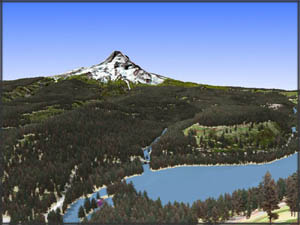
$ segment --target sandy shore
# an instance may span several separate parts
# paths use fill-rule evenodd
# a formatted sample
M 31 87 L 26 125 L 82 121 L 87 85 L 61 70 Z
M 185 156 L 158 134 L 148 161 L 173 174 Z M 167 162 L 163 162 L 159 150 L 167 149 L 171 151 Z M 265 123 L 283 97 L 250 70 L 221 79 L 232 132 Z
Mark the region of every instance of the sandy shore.
M 44 214 L 46 222 L 48 222 L 47 219 L 47 217 L 50 212 L 50 211 L 54 210 L 54 211 L 58 208 L 60 208 L 61 211 L 62 207 L 65 197 L 65 195 L 63 195 L 57 202 L 52 204 L 50 208 L 51 209 L 48 209 L 47 213 Z
M 135 174 L 130 176 L 126 176 L 123 178 L 122 179 L 122 180 L 131 178 L 143 175 L 143 173 L 139 174 Z
M 276 161 L 281 160 L 285 158 L 289 157 L 295 154 L 297 154 L 297 152 L 292 154 L 291 154 L 278 159 L 273 160 L 268 162 L 260 163 L 248 162 L 250 163 L 233 164 L 219 164 L 221 163 L 215 164 L 185 164 L 173 166 L 172 167 L 170 166 L 158 169 L 154 169 L 150 168 L 150 170 L 154 172 L 163 170 L 175 168 L 180 167 L 203 167 L 220 166 L 238 166 L 255 165 L 263 165 L 272 163 Z

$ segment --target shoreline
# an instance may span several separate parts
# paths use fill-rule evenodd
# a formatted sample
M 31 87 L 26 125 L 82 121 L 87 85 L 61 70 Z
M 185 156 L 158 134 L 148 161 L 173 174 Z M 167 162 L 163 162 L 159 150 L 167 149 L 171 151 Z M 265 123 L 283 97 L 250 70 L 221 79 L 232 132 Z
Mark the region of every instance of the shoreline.
M 64 214 L 61 216 L 63 217 L 65 216 L 67 212 L 71 207 L 71 205 L 75 203 L 79 200 L 81 199 L 85 199 L 86 197 L 85 195 L 81 195 L 81 196 L 74 200 L 72 203 L 68 204 Z M 93 193 L 87 195 L 87 198 L 90 198 L 94 193 L 98 192 L 102 189 L 107 188 L 107 186 L 106 185 L 102 185 L 102 186 L 95 189 L 94 189 Z M 100 194 L 99 195 L 101 198 Z M 106 194 L 105 196 L 107 196 Z
M 87 194 L 87 199 L 88 198 L 89 198 L 94 194 L 97 192 L 98 192 L 103 189 L 107 188 L 107 185 L 103 185 L 100 187 L 96 187 L 96 189 L 94 184 L 93 188 L 94 186 L 93 192 L 89 194 Z M 72 202 L 73 203 L 68 204 L 67 208 L 63 216 L 63 218 L 68 210 L 69 209 L 70 209 L 72 204 L 76 203 L 77 201 L 81 199 L 85 199 L 86 197 L 85 195 L 83 195 L 79 197 Z M 136 176 L 140 176 L 144 173 L 140 174 L 135 174 L 130 176 L 126 176 L 121 180 L 131 178 Z M 105 199 L 108 198 L 112 197 L 114 195 L 107 195 L 107 194 L 103 196 L 100 195 L 100 192 L 99 195 L 100 197 Z
M 149 164 L 150 163 L 146 163 L 149 165 L 149 169 L 151 172 L 155 172 L 174 168 L 183 167 L 202 167 L 223 166 L 238 166 L 257 165 L 261 165 L 270 164 L 277 161 L 291 156 L 298 153 L 297 151 L 293 153 L 280 158 L 279 159 L 275 159 L 271 161 L 267 162 L 259 163 L 250 162 L 246 163 L 234 164 L 219 164 L 221 163 L 213 164 L 184 164 L 172 166 L 170 166 L 158 169 L 152 169 Z M 56 202 L 51 205 L 49 210 L 44 214 L 46 222 L 47 222 L 47 216 L 51 210 L 55 210 L 58 208 L 62 209 L 62 206 L 64 201 L 65 195 L 61 195 L 63 196 Z M 95 193 L 97 192 L 108 187 L 105 185 L 103 185 L 100 187 L 95 188 L 95 186 L 93 186 L 94 188 L 93 192 L 87 195 L 88 199 L 89 198 Z M 64 212 L 63 217 L 65 216 L 66 212 L 70 209 L 72 204 L 76 203 L 78 200 L 86 198 L 86 197 L 87 196 L 83 195 L 73 201 L 72 203 L 68 204 L 65 213 Z M 143 172 L 139 174 L 135 174 L 128 176 L 126 176 L 121 179 L 122 181 L 131 178 L 143 175 L 145 171 L 143 171 Z M 9 215 L 5 214 L 4 216 L 3 214 L 3 222 L 7 222 L 9 223 L 11 219 Z M 105 195 L 109 198 L 110 196 Z M 144 149 L 147 148 L 146 146 Z
M 48 209 L 46 213 L 43 214 L 45 218 L 45 221 L 48 222 L 47 218 L 49 213 L 53 210 L 55 211 L 57 208 L 60 208 L 61 211 L 62 207 L 65 197 L 65 194 L 63 194 L 61 198 L 58 198 L 60 199 L 56 202 L 51 204 L 50 209 Z
M 85 215 L 85 219 L 86 218 L 89 216 L 90 216 L 95 212 L 101 209 L 98 207 L 94 209 L 91 209 L 91 211 Z M 109 196 L 107 195 L 103 195 L 105 196 L 100 197 L 105 200 L 105 199 L 113 197 L 114 195 Z M 84 220 L 80 218 L 79 218 L 80 223 Z
M 155 172 L 163 170 L 175 168 L 182 167 L 204 167 L 221 166 L 239 166 L 256 165 L 261 165 L 270 164 L 274 162 L 278 161 L 291 156 L 298 153 L 299 152 L 296 152 L 289 155 L 287 155 L 278 159 L 273 160 L 268 162 L 258 163 L 250 162 L 246 163 L 234 164 L 219 164 L 221 163 L 213 164 L 184 164 L 172 166 L 165 167 L 158 169 L 152 169 L 150 166 L 150 171 Z
M 126 176 L 123 178 L 122 179 L 122 180 L 126 179 L 124 180 L 131 178 L 143 175 L 144 171 L 140 174 L 136 174 L 128 176 Z

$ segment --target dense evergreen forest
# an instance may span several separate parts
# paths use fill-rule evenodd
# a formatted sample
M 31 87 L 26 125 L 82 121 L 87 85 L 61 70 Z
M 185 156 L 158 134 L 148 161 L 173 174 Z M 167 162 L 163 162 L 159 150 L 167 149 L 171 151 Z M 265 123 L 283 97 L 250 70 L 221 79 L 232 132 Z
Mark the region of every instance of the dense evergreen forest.
M 272 179 L 271 174 L 267 172 L 259 186 L 247 189 L 239 189 L 230 194 L 226 193 L 221 195 L 217 198 L 209 198 L 203 201 L 199 200 L 195 201 L 192 205 L 176 202 L 167 204 L 163 206 L 160 199 L 154 200 L 150 199 L 145 191 L 142 193 L 136 191 L 132 183 L 119 182 L 109 186 L 108 189 L 109 194 L 114 194 L 113 199 L 114 206 L 110 206 L 106 202 L 101 209 L 93 214 L 90 220 L 84 219 L 83 222 L 104 223 L 153 223 L 157 222 L 162 223 L 179 223 L 196 224 L 201 221 L 207 223 L 225 222 L 233 216 L 243 215 L 249 218 L 252 212 L 256 209 L 260 209 L 267 212 L 270 222 L 279 216 L 272 211 L 279 208 L 277 205 L 280 201 L 284 200 L 290 208 L 292 214 L 297 213 L 297 203 L 295 199 L 297 199 L 297 174 L 295 173 L 286 179 L 281 178 L 276 182 Z M 84 210 L 82 213 L 82 219 L 85 215 Z
M 65 195 L 62 212 L 57 213 L 63 214 L 71 202 L 82 196 L 92 192 L 94 188 L 112 184 L 123 177 L 144 172 L 140 158 L 144 156 L 141 148 L 148 145 L 167 127 L 168 131 L 158 143 L 154 145 L 150 165 L 154 169 L 170 165 L 202 163 L 207 164 L 223 163 L 258 162 L 268 161 L 296 151 L 296 138 L 291 136 L 291 128 L 296 122 L 296 117 L 293 112 L 293 104 L 283 90 L 250 89 L 191 84 L 169 80 L 157 86 L 131 84 L 132 88 L 129 92 L 126 82 L 120 81 L 102 83 L 86 79 L 82 76 L 76 76 L 57 81 L 51 78 L 31 78 L 3 82 L 2 109 L 3 116 L 1 137 L 4 163 L 3 161 L 3 212 L 11 216 L 12 222 L 41 221 L 45 212 L 63 195 Z M 217 152 L 206 150 L 197 152 L 195 138 L 191 135 L 185 136 L 183 130 L 195 123 L 208 126 L 223 125 L 233 125 L 252 122 L 257 123 L 270 120 L 277 124 L 281 133 L 278 143 L 271 150 L 256 152 L 241 148 L 239 151 Z M 267 106 L 273 104 L 281 104 L 278 110 Z

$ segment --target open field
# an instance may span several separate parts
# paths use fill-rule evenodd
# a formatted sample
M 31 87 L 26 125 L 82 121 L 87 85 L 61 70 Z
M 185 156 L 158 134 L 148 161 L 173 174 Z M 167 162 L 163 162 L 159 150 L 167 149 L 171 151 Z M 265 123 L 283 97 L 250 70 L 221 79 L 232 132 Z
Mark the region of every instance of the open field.
M 297 98 L 298 100 L 297 96 L 297 92 L 295 91 L 291 91 L 289 92 L 279 92 L 279 93 L 288 97 L 290 101 L 294 103 L 295 104 L 297 104 Z
M 280 209 L 272 211 L 275 213 L 278 213 L 279 218 L 271 222 L 281 223 L 284 222 L 296 222 L 297 220 L 297 215 L 291 216 L 291 213 L 289 207 L 284 203 L 282 203 Z M 252 213 L 251 217 L 247 219 L 244 217 L 241 219 L 236 221 L 236 222 L 240 222 L 263 223 L 268 223 L 269 221 L 268 217 L 266 212 L 260 211 L 256 211 Z
M 216 151 L 220 151 L 228 149 L 237 149 L 252 148 L 256 148 L 256 150 L 261 150 L 275 146 L 280 138 L 280 128 L 275 122 L 267 121 L 269 122 L 255 123 L 241 124 L 233 126 L 203 126 L 198 123 L 191 126 L 187 128 L 183 131 L 186 136 L 190 134 L 191 135 L 196 138 L 196 142 L 199 147 L 209 147 Z

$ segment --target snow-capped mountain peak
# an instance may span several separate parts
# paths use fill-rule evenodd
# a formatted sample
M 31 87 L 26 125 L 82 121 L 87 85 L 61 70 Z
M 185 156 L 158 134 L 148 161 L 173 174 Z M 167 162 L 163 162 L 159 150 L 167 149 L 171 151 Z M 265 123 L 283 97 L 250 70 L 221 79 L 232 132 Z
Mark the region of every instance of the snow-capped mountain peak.
M 106 63 L 117 62 L 122 63 L 126 63 L 129 59 L 129 57 L 123 54 L 123 53 L 119 51 L 116 51 L 112 52 L 110 56 L 103 62 L 100 64 Z
M 86 74 L 89 78 L 98 80 L 104 82 L 111 80 L 120 80 L 118 79 L 124 80 L 128 85 L 128 81 L 135 83 L 153 84 L 154 85 L 161 83 L 167 78 L 162 76 L 152 73 L 147 72 L 137 65 L 130 60 L 128 56 L 124 55 L 121 51 L 114 51 L 106 60 L 99 64 L 94 65 L 90 67 L 82 67 L 78 69 L 72 70 L 62 74 L 55 76 L 56 77 L 66 77 L 76 75 L 81 75 Z

